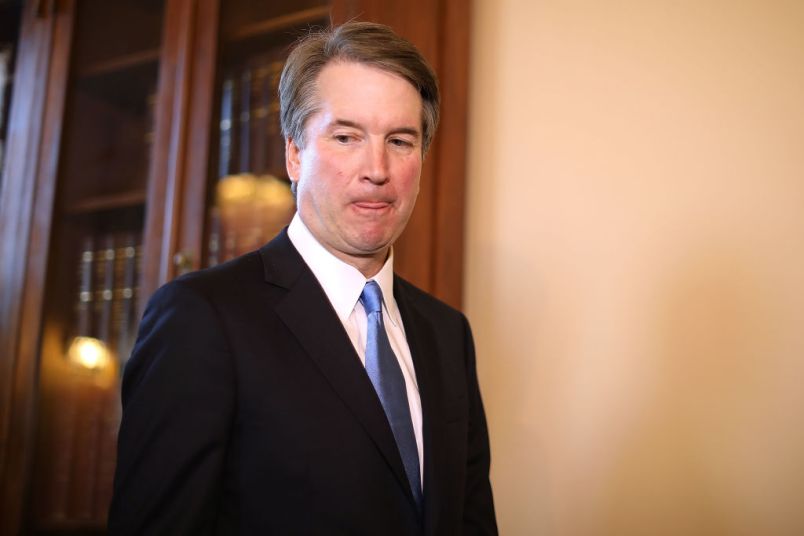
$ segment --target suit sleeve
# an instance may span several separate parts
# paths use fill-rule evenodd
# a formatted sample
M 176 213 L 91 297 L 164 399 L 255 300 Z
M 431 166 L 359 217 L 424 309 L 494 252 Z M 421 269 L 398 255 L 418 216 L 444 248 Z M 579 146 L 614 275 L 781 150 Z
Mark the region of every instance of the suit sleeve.
M 134 350 L 125 370 L 122 388 L 123 413 L 118 442 L 118 456 L 113 498 L 109 516 L 109 534 L 120 535 L 169 534 L 173 535 L 213 533 L 220 499 L 223 470 L 234 405 L 234 375 L 227 344 L 214 308 L 208 300 L 184 282 L 178 281 L 162 287 L 149 302 L 144 315 Z
M 471 329 L 465 317 L 463 318 L 465 338 L 464 345 L 466 351 L 466 369 L 469 410 L 466 479 L 465 501 L 463 511 L 463 535 L 494 535 L 498 533 L 489 475 L 490 465 L 490 447 L 486 420 L 477 377 L 475 351 Z

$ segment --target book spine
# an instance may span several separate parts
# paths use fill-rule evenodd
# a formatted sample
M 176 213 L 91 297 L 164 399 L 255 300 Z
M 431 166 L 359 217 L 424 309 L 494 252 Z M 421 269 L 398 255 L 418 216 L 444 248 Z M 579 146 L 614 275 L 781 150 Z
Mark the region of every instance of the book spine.
M 252 69 L 253 74 L 251 79 L 252 93 L 251 134 L 252 138 L 252 146 L 251 171 L 257 175 L 265 175 L 268 171 L 268 125 L 271 102 L 271 70 L 270 65 L 263 62 L 254 62 Z
M 219 207 L 213 205 L 210 209 L 209 214 L 209 229 L 208 240 L 207 259 L 206 266 L 209 267 L 215 266 L 220 263 L 221 253 L 221 230 L 220 211 Z
M 135 333 L 136 311 L 135 295 L 137 283 L 137 235 L 133 233 L 127 233 L 122 236 L 123 244 L 118 250 L 120 258 L 120 277 L 118 281 L 118 287 L 115 292 L 120 308 L 120 324 L 116 347 L 116 353 L 121 364 L 126 362 L 132 349 L 133 337 Z
M 228 175 L 232 172 L 232 159 L 234 142 L 233 138 L 234 130 L 234 105 L 235 83 L 233 76 L 227 76 L 224 80 L 222 85 L 221 100 L 221 107 L 219 129 L 219 168 L 218 173 L 219 177 L 224 177 Z
M 244 68 L 240 75 L 239 129 L 239 173 L 246 173 L 251 171 L 250 159 L 251 155 L 251 96 L 252 86 L 251 81 L 252 75 L 250 69 Z
M 280 54 L 273 54 L 270 66 L 270 83 L 268 91 L 270 99 L 266 124 L 268 133 L 266 143 L 268 154 L 267 162 L 268 172 L 276 177 L 287 177 L 285 161 L 285 141 L 281 132 L 280 117 L 280 104 L 278 94 L 279 83 L 284 65 L 284 59 L 275 59 Z
M 132 311 L 128 327 L 129 331 L 129 348 L 133 347 L 136 336 L 139 319 L 137 313 L 139 309 L 138 307 L 140 296 L 140 284 L 142 272 L 142 253 L 143 249 L 142 244 L 142 235 L 138 234 L 135 247 L 134 274 L 131 303 Z
M 121 288 L 123 279 L 124 271 L 125 249 L 123 245 L 125 241 L 125 233 L 117 233 L 114 237 L 115 256 L 113 272 L 114 274 L 113 280 L 114 284 L 113 289 L 112 309 L 111 332 L 109 343 L 109 349 L 119 361 L 122 360 L 119 351 L 122 336 L 124 330 L 123 326 L 125 319 L 124 303 L 121 293 Z
M 93 265 L 95 256 L 94 249 L 94 241 L 92 236 L 85 236 L 82 241 L 81 253 L 79 258 L 78 269 L 78 294 L 76 304 L 76 312 L 75 335 L 80 336 L 89 336 L 91 332 L 93 304 Z
M 104 234 L 100 240 L 102 247 L 98 252 L 98 257 L 96 261 L 97 273 L 97 280 L 99 284 L 99 289 L 96 295 L 96 301 L 98 314 L 96 318 L 96 327 L 95 332 L 98 338 L 111 348 L 112 342 L 112 317 L 114 292 L 114 274 L 115 256 L 114 237 L 110 234 Z

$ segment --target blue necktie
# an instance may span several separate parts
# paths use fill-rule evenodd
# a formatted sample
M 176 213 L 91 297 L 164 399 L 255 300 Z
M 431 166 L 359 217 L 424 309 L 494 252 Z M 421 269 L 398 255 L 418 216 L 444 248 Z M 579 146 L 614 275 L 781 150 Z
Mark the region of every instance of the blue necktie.
M 383 293 L 376 281 L 368 281 L 365 286 L 360 298 L 367 315 L 366 370 L 380 400 L 394 435 L 417 506 L 421 508 L 422 495 L 420 483 L 420 475 L 418 451 L 413 428 L 408 401 L 405 382 L 399 363 L 392 349 L 383 323 L 382 312 Z

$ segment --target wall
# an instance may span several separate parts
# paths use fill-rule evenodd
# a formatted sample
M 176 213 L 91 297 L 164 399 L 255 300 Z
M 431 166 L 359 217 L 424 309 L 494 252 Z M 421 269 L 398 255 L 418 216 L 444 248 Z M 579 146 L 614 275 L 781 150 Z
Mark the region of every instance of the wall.
M 796 1 L 571 1 L 475 0 L 473 16 L 465 308 L 474 328 L 493 447 L 493 479 L 501 531 L 505 535 L 769 535 L 804 534 L 804 173 L 804 3 Z

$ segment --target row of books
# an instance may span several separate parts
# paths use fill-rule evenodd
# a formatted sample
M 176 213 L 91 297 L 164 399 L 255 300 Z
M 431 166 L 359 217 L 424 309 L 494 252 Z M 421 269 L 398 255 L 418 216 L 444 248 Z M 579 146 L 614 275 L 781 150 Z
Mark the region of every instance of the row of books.
M 122 363 L 127 360 L 136 334 L 137 314 L 138 283 L 141 270 L 141 233 L 123 232 L 84 236 L 77 266 L 78 287 L 75 304 L 75 317 L 73 335 L 77 337 L 93 337 L 105 343 L 111 354 Z
M 279 112 L 278 85 L 284 63 L 284 48 L 277 49 L 251 58 L 224 74 L 221 90 L 218 173 L 220 177 L 244 173 L 259 175 L 267 174 L 285 176 L 284 145 L 280 127 Z
M 119 371 L 130 353 L 136 336 L 138 284 L 141 270 L 141 233 L 135 232 L 87 234 L 81 240 L 75 264 L 77 282 L 71 339 L 91 337 L 105 344 L 110 359 L 104 367 L 93 369 L 66 359 L 43 405 L 50 425 L 44 428 L 47 442 L 52 445 L 52 455 L 45 463 L 44 472 L 36 498 L 38 519 L 47 524 L 60 522 L 102 524 L 105 520 L 111 498 L 116 456 L 116 440 L 120 420 Z
M 290 220 L 295 210 L 295 201 L 286 178 L 284 141 L 280 127 L 278 87 L 286 52 L 285 47 L 278 46 L 267 52 L 251 57 L 232 69 L 224 75 L 221 94 L 218 181 L 215 188 L 215 204 L 210 212 L 207 266 L 215 265 L 258 248 L 278 233 Z

